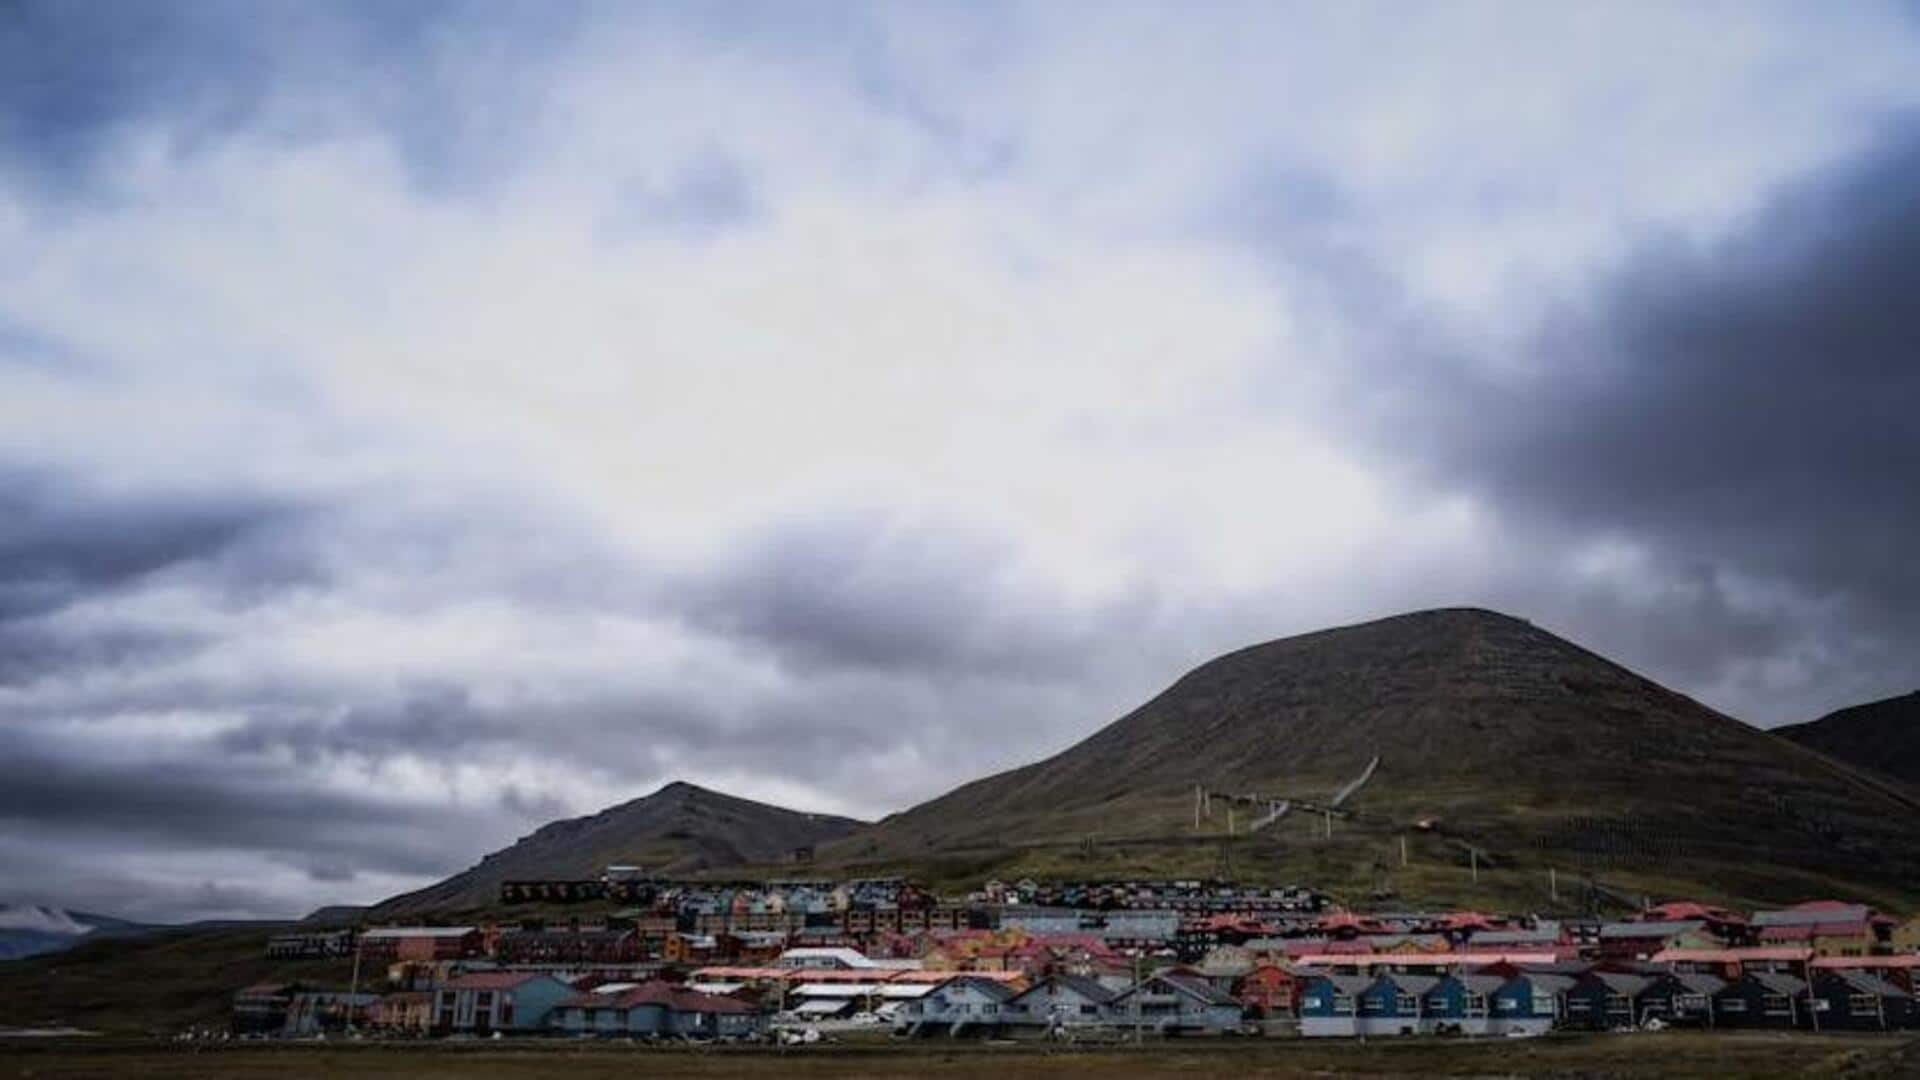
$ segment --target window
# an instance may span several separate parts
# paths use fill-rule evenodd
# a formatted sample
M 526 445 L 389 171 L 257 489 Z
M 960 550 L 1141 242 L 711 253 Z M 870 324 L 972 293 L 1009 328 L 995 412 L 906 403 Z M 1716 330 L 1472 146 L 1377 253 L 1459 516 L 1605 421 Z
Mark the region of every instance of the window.
M 1485 1016 L 1488 1011 L 1487 997 L 1483 994 L 1469 993 L 1466 999 L 1466 1009 L 1469 1016 Z
M 1879 1007 L 1878 998 L 1871 994 L 1856 994 L 1849 995 L 1849 1011 L 1855 1016 L 1872 1016 L 1877 1014 Z
M 1553 1016 L 1556 1011 L 1556 1000 L 1552 994 L 1542 994 L 1536 993 L 1531 997 L 1532 1010 L 1535 1015 L 1546 1016 Z
M 1097 1015 L 1098 1011 L 1097 1006 L 1089 1004 L 1084 1004 L 1079 1007 L 1080 1015 L 1092 1016 Z
M 1786 995 L 1769 993 L 1763 996 L 1762 1002 L 1765 1013 L 1770 1016 L 1778 1016 L 1791 1015 L 1791 1005 Z
M 1394 1007 L 1397 1014 L 1408 1014 L 1417 1013 L 1418 1003 L 1414 997 L 1403 992 L 1396 992 L 1394 1000 Z
M 1718 1011 L 1722 1013 L 1743 1013 L 1747 1011 L 1747 1003 L 1744 999 L 1735 997 L 1721 1001 L 1718 1005 Z

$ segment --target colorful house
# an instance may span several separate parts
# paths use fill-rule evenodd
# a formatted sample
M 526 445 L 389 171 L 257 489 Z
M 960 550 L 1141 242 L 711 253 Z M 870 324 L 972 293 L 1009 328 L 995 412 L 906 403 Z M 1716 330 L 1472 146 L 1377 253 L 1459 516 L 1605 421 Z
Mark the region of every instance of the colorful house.
M 469 1032 L 483 1036 L 495 1032 L 530 1032 L 544 1029 L 553 1009 L 576 994 L 573 986 L 551 975 L 525 972 L 490 971 L 465 974 L 451 979 L 437 991 L 434 1029 L 439 1032 Z
M 1564 1016 L 1564 994 L 1578 982 L 1574 977 L 1556 974 L 1521 971 L 1507 978 L 1491 993 L 1489 1034 L 1505 1034 L 1511 1032 L 1542 1033 L 1554 1027 Z
M 1293 970 L 1286 966 L 1271 962 L 1257 962 L 1233 987 L 1233 995 L 1244 1008 L 1260 1016 L 1281 1016 L 1293 1014 L 1297 1008 L 1300 980 Z

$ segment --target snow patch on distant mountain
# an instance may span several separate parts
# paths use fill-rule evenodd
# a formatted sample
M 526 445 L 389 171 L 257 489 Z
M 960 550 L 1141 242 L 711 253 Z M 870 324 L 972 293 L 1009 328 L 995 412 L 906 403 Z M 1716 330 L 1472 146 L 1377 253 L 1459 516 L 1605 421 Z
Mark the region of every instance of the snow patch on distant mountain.
M 0 930 L 24 930 L 64 936 L 80 936 L 90 933 L 95 929 L 93 925 L 79 921 L 73 913 L 63 909 L 26 905 L 0 905 Z

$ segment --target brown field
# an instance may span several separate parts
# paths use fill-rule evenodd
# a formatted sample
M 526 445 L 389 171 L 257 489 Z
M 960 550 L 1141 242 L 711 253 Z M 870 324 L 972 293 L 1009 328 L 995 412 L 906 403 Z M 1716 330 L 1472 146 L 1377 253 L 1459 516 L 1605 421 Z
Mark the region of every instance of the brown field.
M 956 1077 L 990 1075 L 999 1080 L 1044 1076 L 1369 1076 L 1766 1077 L 1799 1076 L 1867 1078 L 1920 1075 L 1920 1041 L 1908 1036 L 1689 1032 L 1462 1042 L 1427 1040 L 1326 1041 L 1258 1040 L 1150 1044 L 1142 1048 L 1053 1048 L 1029 1045 L 860 1042 L 793 1049 L 653 1047 L 598 1043 L 418 1044 L 250 1044 L 197 1048 L 137 1041 L 73 1040 L 0 1042 L 0 1076 L 37 1077 L 281 1078 L 306 1076 L 401 1077 L 566 1077 L 570 1080 L 621 1077 Z

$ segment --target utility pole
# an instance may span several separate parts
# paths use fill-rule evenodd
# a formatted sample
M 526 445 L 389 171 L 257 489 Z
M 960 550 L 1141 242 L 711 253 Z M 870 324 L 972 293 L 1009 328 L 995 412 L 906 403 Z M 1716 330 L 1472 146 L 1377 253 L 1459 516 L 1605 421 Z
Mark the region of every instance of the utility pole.
M 355 936 L 354 963 L 353 967 L 349 1000 L 347 1007 L 347 1025 L 349 1033 L 355 1032 L 354 1017 L 354 1005 L 357 1000 L 362 951 L 362 942 L 361 935 L 356 929 Z
M 1550 893 L 1552 900 L 1557 904 L 1559 900 L 1557 885 L 1557 871 L 1554 867 L 1549 867 Z
M 1234 810 L 1232 802 L 1229 801 L 1227 809 L 1227 834 L 1229 837 L 1233 836 L 1235 831 L 1234 822 Z
M 1478 867 L 1477 848 L 1469 847 L 1472 881 L 1477 884 L 1478 880 Z
M 1403 834 L 1399 837 L 1400 859 L 1403 869 L 1409 865 L 1407 837 Z
M 1202 804 L 1204 799 L 1203 788 L 1197 784 L 1195 790 L 1194 817 L 1194 829 L 1197 833 L 1201 827 Z
M 1324 834 L 1327 839 L 1331 839 L 1331 813 L 1330 809 L 1323 809 L 1324 825 Z
M 1140 996 L 1142 992 L 1140 956 L 1136 948 L 1133 960 L 1133 972 L 1134 980 L 1132 998 L 1134 1025 L 1134 1036 L 1136 1045 L 1143 1044 Z

